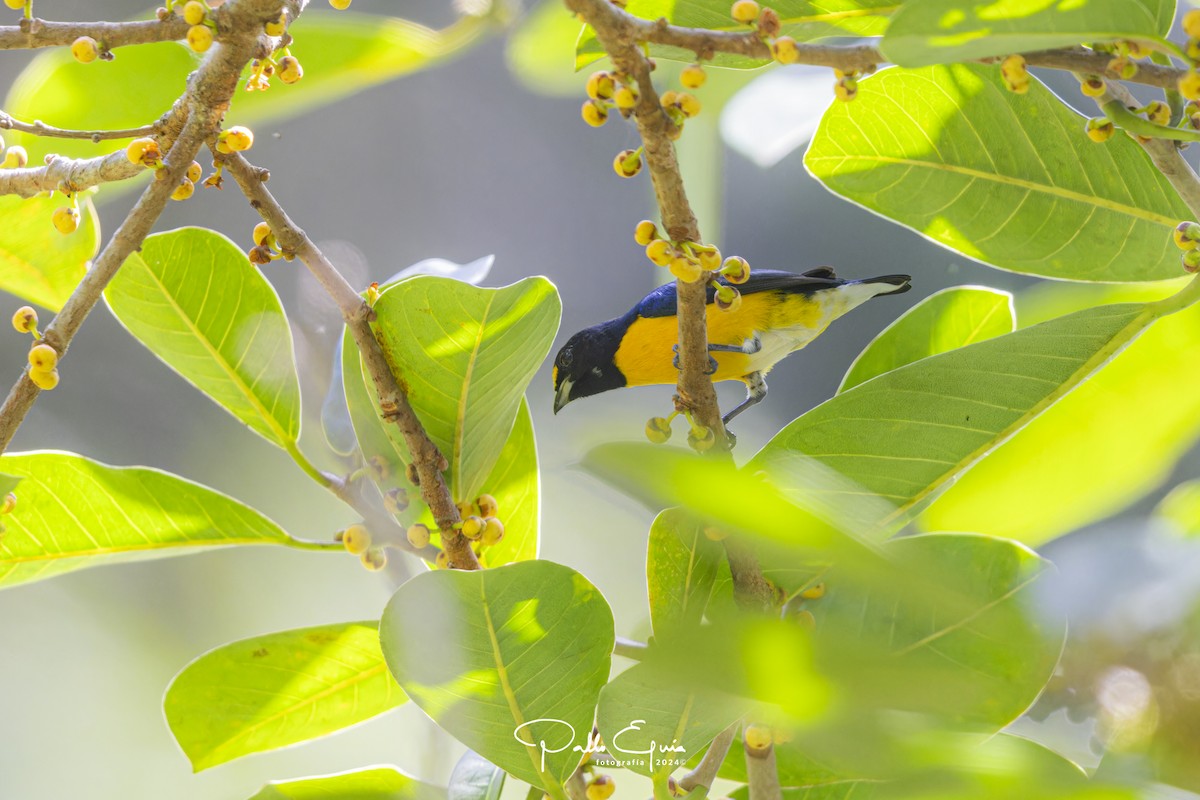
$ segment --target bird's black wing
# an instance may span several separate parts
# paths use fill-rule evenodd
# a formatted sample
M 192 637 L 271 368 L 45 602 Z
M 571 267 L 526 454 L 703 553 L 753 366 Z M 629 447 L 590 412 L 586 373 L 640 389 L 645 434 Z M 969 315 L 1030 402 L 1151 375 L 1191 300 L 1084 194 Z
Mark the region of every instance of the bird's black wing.
M 749 281 L 736 287 L 742 295 L 770 291 L 810 294 L 818 290 L 833 288 L 846 282 L 837 278 L 831 267 L 819 267 L 800 274 L 777 270 L 757 269 L 752 271 Z M 676 299 L 676 283 L 672 281 L 657 288 L 640 301 L 634 309 L 637 315 L 644 318 L 674 316 L 677 310 Z M 706 302 L 710 304 L 714 301 L 715 288 L 708 286 Z M 722 284 L 727 281 L 719 277 Z

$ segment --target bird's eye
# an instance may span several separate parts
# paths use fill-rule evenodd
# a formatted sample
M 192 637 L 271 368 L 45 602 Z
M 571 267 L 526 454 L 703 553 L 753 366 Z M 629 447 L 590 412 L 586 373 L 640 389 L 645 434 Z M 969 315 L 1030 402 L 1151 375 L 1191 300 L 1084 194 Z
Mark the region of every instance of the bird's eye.
M 565 367 L 571 366 L 573 358 L 573 354 L 571 349 L 565 349 L 560 353 L 559 360 L 560 366 Z

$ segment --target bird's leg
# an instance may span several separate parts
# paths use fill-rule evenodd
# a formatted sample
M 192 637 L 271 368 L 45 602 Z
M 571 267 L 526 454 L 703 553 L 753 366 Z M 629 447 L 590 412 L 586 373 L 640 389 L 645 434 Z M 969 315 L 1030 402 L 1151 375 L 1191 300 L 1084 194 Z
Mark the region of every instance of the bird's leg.
M 723 417 L 723 424 L 728 425 L 730 421 L 750 407 L 762 401 L 767 396 L 767 385 L 761 372 L 756 371 L 748 374 L 741 379 L 747 384 L 747 398 Z
M 675 344 L 672 349 L 674 354 L 672 362 L 674 369 L 681 370 L 681 366 L 679 358 L 679 345 Z M 704 374 L 711 375 L 717 371 L 718 367 L 717 361 L 710 354 L 708 368 Z M 711 351 L 715 349 L 711 344 L 708 349 Z
M 749 355 L 758 353 L 762 348 L 762 342 L 757 334 L 754 337 L 747 339 L 740 345 L 708 344 L 708 350 L 711 352 L 728 352 L 741 353 Z

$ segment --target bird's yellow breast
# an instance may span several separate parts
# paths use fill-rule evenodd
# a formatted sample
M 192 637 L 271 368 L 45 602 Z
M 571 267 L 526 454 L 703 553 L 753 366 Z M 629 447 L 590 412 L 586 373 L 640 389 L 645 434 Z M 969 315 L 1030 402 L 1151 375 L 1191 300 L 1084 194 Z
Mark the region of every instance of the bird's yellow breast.
M 766 372 L 789 353 L 804 346 L 827 326 L 830 318 L 822 303 L 806 295 L 767 291 L 745 295 L 738 310 L 725 312 L 710 304 L 706 310 L 709 343 L 739 346 L 756 335 L 763 341 L 763 349 L 755 354 L 717 352 L 711 353 L 719 365 L 713 380 L 735 380 L 755 371 Z M 678 318 L 673 316 L 636 318 L 625 332 L 614 360 L 629 385 L 672 384 L 677 381 L 678 372 L 673 365 L 673 348 L 678 340 Z

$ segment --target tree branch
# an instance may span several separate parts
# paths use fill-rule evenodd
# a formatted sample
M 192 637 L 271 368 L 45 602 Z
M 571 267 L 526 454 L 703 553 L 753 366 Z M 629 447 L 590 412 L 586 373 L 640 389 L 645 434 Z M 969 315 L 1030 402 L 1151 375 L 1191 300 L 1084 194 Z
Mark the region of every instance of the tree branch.
M 43 341 L 64 356 L 70 342 L 100 298 L 104 289 L 128 256 L 139 247 L 150 231 L 202 145 L 219 131 L 221 120 L 238 88 L 242 68 L 264 49 L 260 37 L 264 20 L 276 19 L 283 4 L 282 0 L 232 0 L 219 8 L 223 23 L 230 32 L 223 43 L 213 49 L 189 82 L 188 89 L 166 117 L 160 145 L 166 154 L 161 176 L 149 185 L 64 305 L 44 331 Z M 0 454 L 6 449 L 40 392 L 30 379 L 26 370 L 11 389 L 0 410 Z M 175 136 L 177 127 L 183 118 L 182 131 Z
M 757 751 L 744 744 L 748 788 L 749 792 L 749 800 L 782 800 L 782 791 L 779 780 L 774 747 L 770 745 L 763 749 Z
M 720 767 L 725 760 L 740 722 L 735 722 L 720 733 L 715 738 L 710 744 L 699 764 L 692 770 L 682 776 L 679 781 L 679 786 L 684 789 L 690 791 L 699 787 L 711 789 Z
M 88 36 L 95 40 L 102 51 L 124 46 L 185 39 L 189 26 L 179 15 L 171 15 L 162 20 L 153 20 L 122 22 L 55 22 L 38 19 L 23 19 L 18 26 L 0 26 L 0 50 L 21 49 L 30 49 L 71 45 L 79 37 Z
M 88 131 L 63 129 L 47 125 L 39 120 L 29 123 L 21 122 L 0 110 L 0 130 L 15 130 L 38 136 L 52 138 L 88 139 L 95 143 L 103 140 L 133 138 L 153 135 L 159 132 L 161 121 L 136 128 L 113 130 L 96 130 Z
M 24 198 L 30 198 L 42 192 L 59 190 L 60 185 L 79 191 L 108 182 L 128 180 L 139 176 L 145 171 L 144 167 L 130 163 L 123 150 L 109 155 L 86 159 L 72 159 L 55 155 L 46 157 L 48 162 L 45 167 L 0 170 L 0 195 L 17 195 Z
M 370 324 L 375 315 L 370 307 L 298 225 L 294 223 L 264 184 L 269 175 L 266 170 L 255 168 L 238 153 L 217 157 L 233 177 L 250 202 L 271 228 L 282 251 L 301 260 L 335 302 L 362 356 L 376 389 L 384 419 L 398 425 L 417 470 L 422 497 L 433 515 L 440 532 L 443 545 L 453 566 L 460 569 L 479 569 L 480 565 L 467 539 L 457 530 L 462 520 L 443 476 L 446 460 L 429 437 L 386 358 Z

